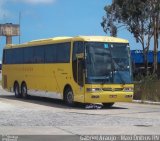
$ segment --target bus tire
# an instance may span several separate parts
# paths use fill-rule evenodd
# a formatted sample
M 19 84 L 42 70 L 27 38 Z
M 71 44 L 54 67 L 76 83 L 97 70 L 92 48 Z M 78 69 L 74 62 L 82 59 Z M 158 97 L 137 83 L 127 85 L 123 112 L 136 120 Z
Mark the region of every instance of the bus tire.
M 114 102 L 110 103 L 102 103 L 104 107 L 109 108 L 113 106 L 114 104 Z
M 16 98 L 20 98 L 21 96 L 18 82 L 15 82 L 14 85 L 14 90 L 15 96 Z
M 65 103 L 70 107 L 73 107 L 75 103 L 74 102 L 74 97 L 72 89 L 68 87 L 65 91 L 64 98 Z
M 30 96 L 27 94 L 27 87 L 26 83 L 22 83 L 21 88 L 21 93 L 23 98 L 26 99 Z

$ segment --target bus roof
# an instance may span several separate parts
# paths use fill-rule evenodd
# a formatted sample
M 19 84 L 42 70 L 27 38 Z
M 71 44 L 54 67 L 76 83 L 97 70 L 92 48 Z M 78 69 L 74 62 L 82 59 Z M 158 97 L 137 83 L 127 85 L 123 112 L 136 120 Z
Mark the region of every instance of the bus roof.
M 123 39 L 114 37 L 106 36 L 78 36 L 74 37 L 58 37 L 43 39 L 35 40 L 21 44 L 14 44 L 16 45 L 12 44 L 6 45 L 6 48 L 11 48 L 24 47 L 31 46 L 42 45 L 56 43 L 66 42 L 75 41 L 83 41 L 98 42 L 103 42 L 118 43 L 128 43 L 128 40 Z
M 98 42 L 110 42 L 115 43 L 113 42 L 122 43 L 128 43 L 128 40 L 123 39 L 115 37 L 105 36 L 76 36 L 78 37 L 73 37 L 73 40 L 87 41 L 91 41 L 95 42 L 93 41 Z

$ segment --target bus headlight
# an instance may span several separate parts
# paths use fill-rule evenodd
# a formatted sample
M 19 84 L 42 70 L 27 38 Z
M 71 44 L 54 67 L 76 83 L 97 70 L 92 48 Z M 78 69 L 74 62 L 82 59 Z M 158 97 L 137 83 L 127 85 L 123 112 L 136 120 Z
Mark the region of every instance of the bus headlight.
M 123 89 L 125 90 L 123 91 L 128 92 L 133 92 L 133 88 L 132 87 L 128 87 Z
M 89 92 L 95 92 L 102 91 L 102 89 L 100 88 L 87 88 L 86 91 Z

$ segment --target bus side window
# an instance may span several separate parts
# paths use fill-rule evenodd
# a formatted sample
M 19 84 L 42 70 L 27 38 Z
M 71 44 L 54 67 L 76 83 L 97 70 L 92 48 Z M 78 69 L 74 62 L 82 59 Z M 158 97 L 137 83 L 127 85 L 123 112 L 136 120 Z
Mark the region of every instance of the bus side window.
M 13 64 L 13 60 L 12 53 L 13 49 L 8 50 L 10 49 L 6 49 L 4 52 L 4 59 L 3 63 L 6 64 Z
M 41 47 L 35 47 L 34 50 L 34 63 L 44 63 L 44 46 L 39 46 Z
M 32 47 L 28 47 L 24 48 L 24 62 L 25 64 L 29 64 L 34 63 L 34 48 Z

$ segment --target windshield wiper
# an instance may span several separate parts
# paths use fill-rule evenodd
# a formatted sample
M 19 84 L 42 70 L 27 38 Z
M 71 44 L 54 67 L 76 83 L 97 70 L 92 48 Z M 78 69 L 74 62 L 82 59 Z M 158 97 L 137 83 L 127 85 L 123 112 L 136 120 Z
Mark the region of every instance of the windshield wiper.
M 105 75 L 105 78 L 102 83 L 102 84 L 106 84 L 104 83 L 109 82 L 110 78 L 110 74 L 109 76 L 108 73 Z
M 112 74 L 113 78 L 113 83 L 114 81 L 114 73 L 117 72 L 118 72 L 118 75 L 123 85 L 124 83 L 125 85 L 125 82 L 121 75 L 119 71 L 121 71 L 119 69 L 115 69 L 115 64 L 119 67 L 120 67 L 118 63 L 116 62 L 112 56 L 112 52 L 111 54 L 112 64 L 113 67 L 111 68 L 113 69 L 112 72 L 113 76 Z
M 119 72 L 117 73 L 123 85 L 124 83 L 125 85 L 125 82 L 121 75 L 119 71 L 121 71 L 119 69 L 115 69 L 115 64 L 119 67 L 120 67 L 118 63 L 112 58 L 113 62 L 114 72 L 113 70 L 114 73 Z

